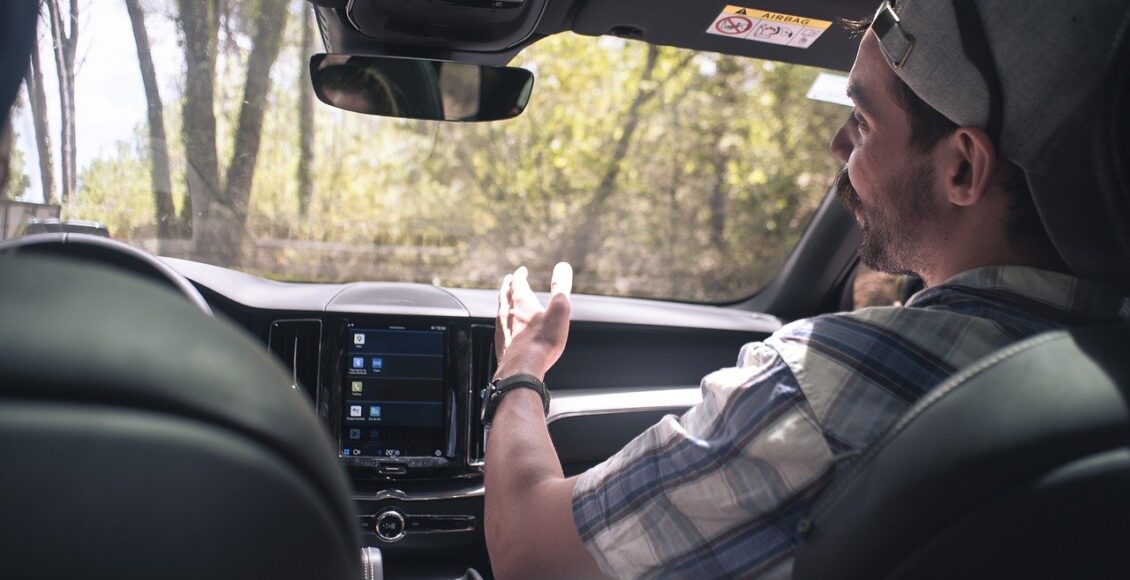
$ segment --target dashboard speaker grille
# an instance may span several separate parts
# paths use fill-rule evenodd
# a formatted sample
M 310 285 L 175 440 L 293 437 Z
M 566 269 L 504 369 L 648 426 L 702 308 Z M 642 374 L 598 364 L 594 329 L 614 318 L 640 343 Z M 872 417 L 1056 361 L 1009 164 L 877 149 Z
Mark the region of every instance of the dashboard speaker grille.
M 291 372 L 293 383 L 296 387 L 301 389 L 310 397 L 311 401 L 315 401 L 319 386 L 319 366 L 320 362 L 322 321 L 315 319 L 299 319 L 297 320 L 276 320 L 271 323 L 268 343 L 269 349 Z

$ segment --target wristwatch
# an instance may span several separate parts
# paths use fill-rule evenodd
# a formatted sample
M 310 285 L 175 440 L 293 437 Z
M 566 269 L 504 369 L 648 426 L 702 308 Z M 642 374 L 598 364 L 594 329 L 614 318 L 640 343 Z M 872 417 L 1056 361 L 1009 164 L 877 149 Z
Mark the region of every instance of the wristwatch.
M 544 383 L 532 375 L 528 374 L 518 374 L 492 381 L 481 391 L 481 423 L 483 427 L 489 426 L 493 416 L 503 397 L 507 392 L 522 388 L 528 388 L 537 392 L 542 399 L 544 413 L 548 416 L 550 401 L 550 395 Z

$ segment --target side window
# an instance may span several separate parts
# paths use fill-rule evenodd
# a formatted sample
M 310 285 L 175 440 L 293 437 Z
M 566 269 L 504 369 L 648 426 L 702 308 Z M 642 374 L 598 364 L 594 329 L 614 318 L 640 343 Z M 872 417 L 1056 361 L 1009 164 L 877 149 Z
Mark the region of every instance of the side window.
M 909 289 L 911 282 L 909 276 L 889 274 L 873 270 L 859 263 L 857 267 L 853 283 L 853 307 L 857 309 L 875 306 L 889 306 L 902 305 L 905 293 Z

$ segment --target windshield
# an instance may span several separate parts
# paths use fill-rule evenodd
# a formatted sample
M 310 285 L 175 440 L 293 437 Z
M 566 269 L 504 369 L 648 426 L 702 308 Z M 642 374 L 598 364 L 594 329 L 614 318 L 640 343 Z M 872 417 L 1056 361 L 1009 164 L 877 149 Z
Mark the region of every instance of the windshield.
M 601 37 L 560 34 L 539 41 L 511 62 L 535 73 L 535 88 L 526 112 L 513 120 L 475 124 L 389 119 L 339 111 L 314 100 L 308 77 L 309 54 L 323 50 L 307 2 L 224 1 L 214 3 L 165 0 L 95 0 L 78 4 L 76 20 L 63 13 L 59 30 L 41 23 L 39 48 L 15 120 L 15 165 L 9 198 L 60 206 L 61 218 L 99 221 L 112 236 L 161 255 L 198 260 L 279 280 L 330 282 L 364 280 L 425 282 L 455 287 L 495 287 L 502 273 L 522 264 L 546 273 L 560 259 L 573 263 L 578 292 L 724 303 L 752 295 L 778 271 L 832 182 L 838 166 L 826 144 L 846 113 L 841 107 L 804 97 L 821 70 Z M 74 86 L 73 112 L 66 108 L 66 85 Z

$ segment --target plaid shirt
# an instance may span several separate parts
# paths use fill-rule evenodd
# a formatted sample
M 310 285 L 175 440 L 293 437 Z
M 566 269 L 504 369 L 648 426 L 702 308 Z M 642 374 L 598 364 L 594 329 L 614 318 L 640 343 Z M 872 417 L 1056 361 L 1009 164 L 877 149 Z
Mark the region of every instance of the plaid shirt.
M 905 307 L 880 307 L 807 319 L 788 324 L 763 342 L 743 346 L 736 367 L 719 370 L 701 380 L 703 401 L 680 417 L 667 416 L 605 462 L 580 475 L 573 494 L 573 517 L 583 542 L 605 572 L 618 577 L 761 577 L 790 578 L 799 522 L 835 473 L 835 467 L 877 439 L 922 395 L 957 370 L 1006 345 L 1041 332 L 1064 327 L 1111 323 L 1130 319 L 1130 299 L 1116 291 L 1066 275 L 1015 266 L 983 268 L 966 272 L 913 296 Z

